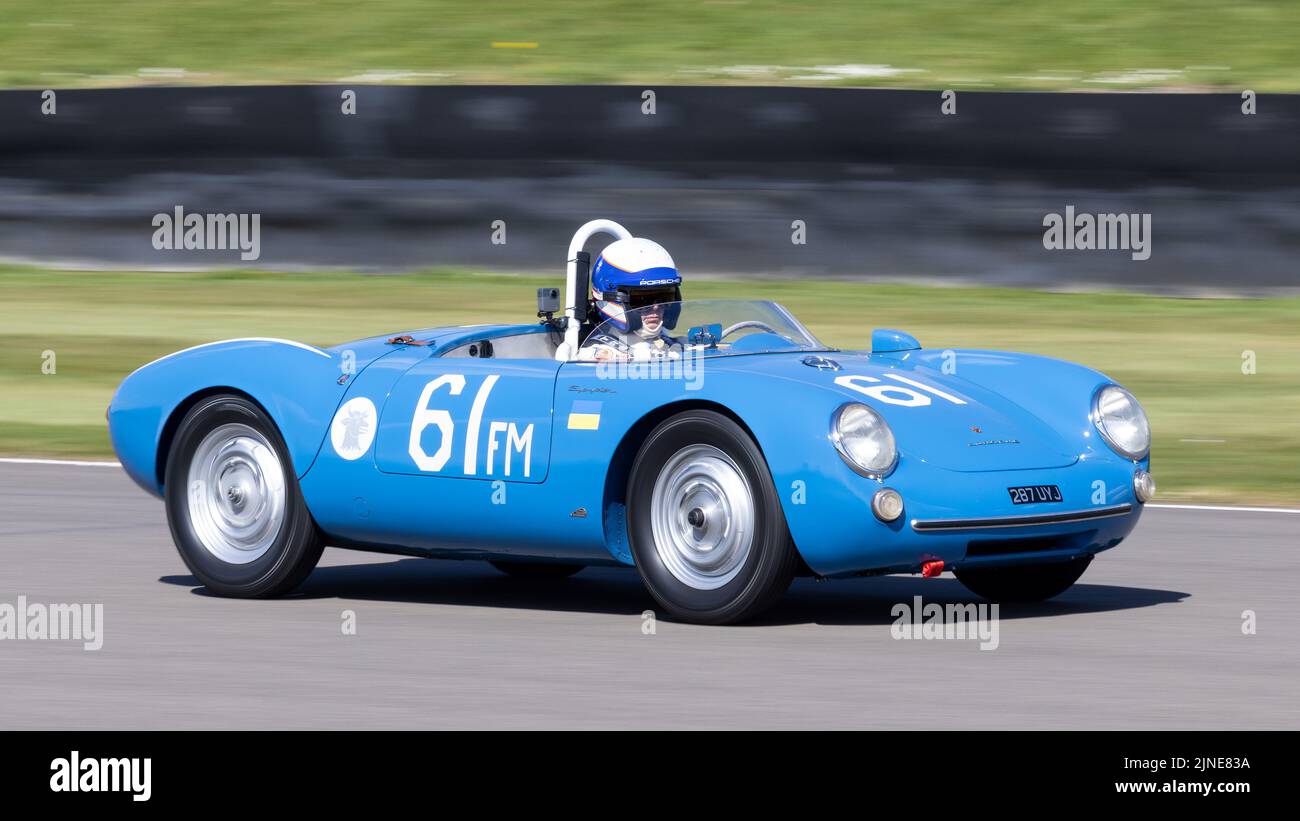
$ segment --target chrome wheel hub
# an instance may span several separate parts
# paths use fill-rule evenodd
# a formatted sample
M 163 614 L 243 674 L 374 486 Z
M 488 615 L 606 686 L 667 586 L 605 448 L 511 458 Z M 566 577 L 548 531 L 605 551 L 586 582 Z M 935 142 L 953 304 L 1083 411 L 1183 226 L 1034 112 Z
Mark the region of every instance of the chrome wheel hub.
M 691 445 L 676 453 L 662 468 L 655 482 L 651 500 L 651 523 L 656 552 L 667 569 L 679 581 L 695 589 L 710 590 L 722 587 L 738 575 L 752 549 L 755 525 L 755 509 L 753 493 L 745 476 L 731 458 L 718 448 L 707 445 Z
M 215 558 L 231 564 L 247 564 L 265 555 L 279 535 L 286 515 L 286 480 L 281 460 L 265 436 L 246 424 L 225 424 L 211 431 L 200 443 L 190 463 L 187 479 L 190 520 L 196 537 Z

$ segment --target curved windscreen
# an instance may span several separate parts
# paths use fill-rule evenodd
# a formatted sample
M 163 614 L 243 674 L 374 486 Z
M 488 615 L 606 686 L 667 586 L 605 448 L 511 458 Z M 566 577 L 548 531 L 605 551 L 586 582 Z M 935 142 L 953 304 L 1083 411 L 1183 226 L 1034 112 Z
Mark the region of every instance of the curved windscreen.
M 645 360 L 676 357 L 684 354 L 712 356 L 790 351 L 828 350 L 783 307 L 771 301 L 714 300 L 692 300 L 657 304 L 629 310 L 600 324 L 588 335 L 580 348 L 578 358 L 587 361 L 623 360 Z

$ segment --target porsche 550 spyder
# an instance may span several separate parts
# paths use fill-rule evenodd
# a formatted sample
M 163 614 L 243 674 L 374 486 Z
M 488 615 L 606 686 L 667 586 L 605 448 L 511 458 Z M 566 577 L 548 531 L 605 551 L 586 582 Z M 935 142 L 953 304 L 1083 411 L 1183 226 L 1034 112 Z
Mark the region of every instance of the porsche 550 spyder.
M 581 227 L 570 243 L 564 308 L 557 288 L 540 289 L 538 322 L 413 330 L 323 348 L 270 338 L 237 339 L 196 346 L 145 365 L 123 380 L 107 411 L 112 442 L 128 475 L 164 501 L 174 543 L 193 574 L 215 594 L 250 597 L 284 594 L 307 578 L 326 545 L 419 556 L 487 560 L 509 575 L 559 579 L 590 565 L 634 566 L 657 603 L 676 619 L 719 624 L 750 618 L 777 600 L 797 574 L 825 577 L 950 571 L 975 594 L 997 601 L 1045 600 L 1070 588 L 1097 554 L 1117 545 L 1132 531 L 1155 487 L 1149 471 L 1150 429 L 1133 394 L 1094 369 L 1041 356 L 981 350 L 926 350 L 908 333 L 877 328 L 867 350 L 839 350 L 822 344 L 782 306 L 768 301 L 682 301 L 657 309 L 674 342 L 672 355 L 644 361 L 590 355 L 602 328 L 587 311 L 588 241 L 597 234 L 630 237 L 619 224 L 599 219 Z

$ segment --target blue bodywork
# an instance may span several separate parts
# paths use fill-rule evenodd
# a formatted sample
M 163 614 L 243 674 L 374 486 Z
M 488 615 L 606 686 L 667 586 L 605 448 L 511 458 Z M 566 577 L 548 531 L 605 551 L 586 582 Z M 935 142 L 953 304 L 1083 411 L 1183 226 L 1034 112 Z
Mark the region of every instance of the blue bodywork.
M 409 331 L 410 343 L 376 337 L 322 350 L 282 340 L 236 340 L 192 348 L 142 367 L 123 382 L 108 409 L 112 442 L 127 472 L 140 486 L 160 496 L 170 435 L 187 409 L 206 394 L 235 391 L 260 404 L 282 433 L 308 508 L 331 544 L 410 554 L 467 558 L 510 558 L 632 565 L 624 521 L 625 487 L 638 446 L 657 422 L 684 408 L 711 408 L 730 415 L 750 432 L 766 458 L 794 543 L 807 566 L 820 576 L 916 571 L 924 561 L 941 560 L 950 567 L 1066 559 L 1114 547 L 1134 528 L 1142 509 L 1133 491 L 1133 471 L 1150 467 L 1111 451 L 1090 420 L 1092 396 L 1111 379 L 1083 366 L 1032 355 L 978 350 L 926 351 L 905 332 L 876 331 L 870 351 L 769 350 L 708 358 L 688 378 L 612 378 L 595 362 L 467 356 L 467 344 L 548 332 L 541 326 L 493 325 Z M 830 441 L 832 414 L 846 402 L 865 402 L 886 418 L 898 443 L 898 465 L 883 479 L 866 478 L 847 466 Z M 329 436 L 336 410 L 357 396 L 369 399 L 378 413 L 372 442 L 361 455 L 342 456 Z M 888 525 L 872 515 L 871 496 L 883 486 L 903 495 L 905 515 Z M 1013 505 L 1009 486 L 1057 485 L 1062 502 Z M 1035 525 L 1033 515 L 1079 513 L 1077 520 Z M 1003 519 L 989 526 L 952 520 Z

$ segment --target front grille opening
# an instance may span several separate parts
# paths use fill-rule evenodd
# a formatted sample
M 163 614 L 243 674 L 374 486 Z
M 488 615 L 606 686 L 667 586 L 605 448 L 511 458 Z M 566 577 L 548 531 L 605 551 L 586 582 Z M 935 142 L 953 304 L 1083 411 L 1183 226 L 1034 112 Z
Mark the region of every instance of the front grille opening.
M 1011 555 L 1059 550 L 1071 550 L 1080 548 L 1089 542 L 1092 532 L 1079 534 L 1069 534 L 1052 536 L 1003 539 L 987 539 L 973 540 L 968 543 L 966 558 Z

